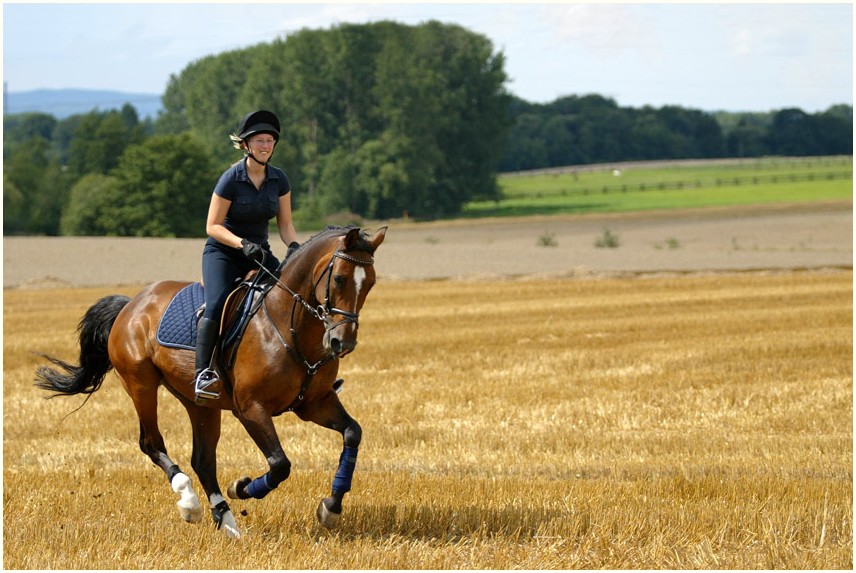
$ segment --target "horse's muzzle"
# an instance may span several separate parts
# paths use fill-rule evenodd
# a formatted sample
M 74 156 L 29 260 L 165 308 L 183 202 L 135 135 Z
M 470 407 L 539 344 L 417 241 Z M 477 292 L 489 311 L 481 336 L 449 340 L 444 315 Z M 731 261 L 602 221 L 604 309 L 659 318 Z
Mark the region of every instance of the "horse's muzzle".
M 337 356 L 342 357 L 351 352 L 355 349 L 356 345 L 356 341 L 348 343 L 342 342 L 335 338 L 332 342 L 332 350 Z
M 353 351 L 357 345 L 357 341 L 355 337 L 348 337 L 348 338 L 337 336 L 334 329 L 334 331 L 328 331 L 323 340 L 324 346 L 326 351 L 339 358 L 343 357 Z

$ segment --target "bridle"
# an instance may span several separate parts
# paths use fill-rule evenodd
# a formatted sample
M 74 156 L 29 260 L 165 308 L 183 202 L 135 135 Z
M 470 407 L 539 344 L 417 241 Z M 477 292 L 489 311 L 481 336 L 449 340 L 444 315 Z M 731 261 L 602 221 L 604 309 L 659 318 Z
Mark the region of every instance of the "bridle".
M 347 254 L 338 249 L 333 255 L 324 272 L 321 274 L 313 287 L 313 294 L 316 290 L 318 285 L 326 274 L 327 278 L 324 304 L 319 306 L 314 315 L 325 323 L 327 332 L 341 325 L 351 323 L 358 324 L 359 316 L 359 312 L 352 312 L 330 306 L 330 285 L 333 274 L 332 270 L 336 257 L 360 266 L 369 266 L 373 265 L 374 261 L 372 257 L 368 259 L 361 259 Z M 338 322 L 333 322 L 332 315 L 339 315 L 345 317 Z
M 323 365 L 338 357 L 331 354 L 324 357 L 314 363 L 309 362 L 300 351 L 298 345 L 298 333 L 295 323 L 295 317 L 298 305 L 325 325 L 325 333 L 345 324 L 353 323 L 358 325 L 359 313 L 355 308 L 353 312 L 331 306 L 330 291 L 334 265 L 336 257 L 349 262 L 355 265 L 370 266 L 374 264 L 374 260 L 371 256 L 367 259 L 362 259 L 343 252 L 340 247 L 333 254 L 325 269 L 312 284 L 312 294 L 314 298 L 318 287 L 326 274 L 326 287 L 324 303 L 314 306 L 308 302 L 298 293 L 293 290 L 268 269 L 260 264 L 260 269 L 268 274 L 274 280 L 274 285 L 284 290 L 290 294 L 293 300 L 290 322 L 290 329 L 292 345 L 288 344 L 277 326 L 266 304 L 266 296 L 269 290 L 264 293 L 261 303 L 270 322 L 280 342 L 298 363 L 303 363 L 307 370 L 307 374 L 297 397 L 286 410 L 293 410 L 296 404 L 303 400 L 305 393 L 313 376 Z M 342 320 L 335 321 L 333 317 L 337 315 L 342 316 Z

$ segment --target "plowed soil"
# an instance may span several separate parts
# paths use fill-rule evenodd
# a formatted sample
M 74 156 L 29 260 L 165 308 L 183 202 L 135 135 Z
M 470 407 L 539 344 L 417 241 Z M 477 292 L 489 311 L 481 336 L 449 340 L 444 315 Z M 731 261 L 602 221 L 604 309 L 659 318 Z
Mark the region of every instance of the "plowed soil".
M 380 280 L 502 279 L 526 277 L 544 278 L 616 276 L 657 273 L 679 273 L 836 268 L 852 268 L 853 232 L 852 201 L 606 215 L 561 216 L 422 223 L 403 221 L 390 222 L 386 240 L 378 254 L 377 269 Z M 199 280 L 203 239 L 4 237 L 3 288 L 44 288 L 143 284 L 165 279 Z M 618 239 L 618 245 L 612 248 L 595 245 L 607 232 Z M 274 242 L 274 253 L 282 257 L 286 247 Z M 311 233 L 300 233 L 301 242 Z

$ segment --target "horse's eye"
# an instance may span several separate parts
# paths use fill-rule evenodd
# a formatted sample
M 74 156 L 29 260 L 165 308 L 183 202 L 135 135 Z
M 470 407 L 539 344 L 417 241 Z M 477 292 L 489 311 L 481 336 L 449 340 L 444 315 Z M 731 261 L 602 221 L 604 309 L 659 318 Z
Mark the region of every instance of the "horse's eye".
M 334 275 L 333 279 L 335 284 L 336 289 L 343 289 L 346 281 L 346 279 L 344 276 L 340 275 Z

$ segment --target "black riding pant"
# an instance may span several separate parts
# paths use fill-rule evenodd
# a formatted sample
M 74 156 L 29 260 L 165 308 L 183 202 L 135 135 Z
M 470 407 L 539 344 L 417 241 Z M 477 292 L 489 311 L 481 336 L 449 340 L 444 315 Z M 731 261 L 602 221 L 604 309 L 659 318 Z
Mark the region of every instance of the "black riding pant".
M 211 239 L 205 243 L 202 260 L 202 272 L 206 305 L 203 317 L 220 322 L 224 305 L 229 294 L 246 275 L 250 271 L 258 268 L 258 264 L 245 256 L 240 249 L 232 248 Z M 264 266 L 273 272 L 278 268 L 279 262 L 271 252 L 269 244 L 266 242 L 261 245 L 265 252 Z

